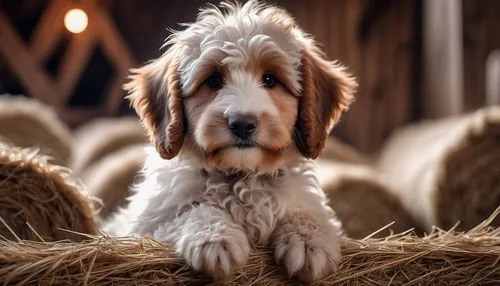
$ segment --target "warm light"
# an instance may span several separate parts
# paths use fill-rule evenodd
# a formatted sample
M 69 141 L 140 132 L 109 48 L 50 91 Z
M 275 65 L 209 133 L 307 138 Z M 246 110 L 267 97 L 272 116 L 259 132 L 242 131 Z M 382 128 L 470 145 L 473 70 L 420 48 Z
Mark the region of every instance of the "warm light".
M 87 28 L 88 22 L 88 17 L 86 13 L 82 10 L 80 9 L 70 9 L 66 14 L 64 18 L 64 24 L 67 30 L 68 30 L 73 33 L 77 34 L 82 32 Z

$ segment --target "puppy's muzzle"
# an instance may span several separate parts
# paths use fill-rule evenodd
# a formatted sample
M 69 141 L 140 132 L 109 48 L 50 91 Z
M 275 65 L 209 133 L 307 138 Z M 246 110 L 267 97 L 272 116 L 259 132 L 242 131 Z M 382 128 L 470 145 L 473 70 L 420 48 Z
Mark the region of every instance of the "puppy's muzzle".
M 257 120 L 253 116 L 245 115 L 234 115 L 228 117 L 227 121 L 228 127 L 234 136 L 238 139 L 248 140 L 251 136 L 257 129 Z

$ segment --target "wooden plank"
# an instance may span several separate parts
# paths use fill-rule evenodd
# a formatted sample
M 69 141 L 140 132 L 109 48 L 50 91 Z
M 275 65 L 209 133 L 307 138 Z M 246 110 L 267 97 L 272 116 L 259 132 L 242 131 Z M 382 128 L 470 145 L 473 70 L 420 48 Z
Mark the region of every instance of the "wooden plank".
M 463 4 L 462 14 L 463 16 L 463 37 L 464 41 L 463 50 L 464 72 L 464 106 L 466 111 L 472 111 L 487 104 L 486 75 L 487 68 L 486 61 L 493 51 L 500 49 L 500 17 L 497 15 L 500 10 L 500 1 L 494 0 L 462 0 Z
M 33 37 L 30 44 L 30 51 L 34 59 L 41 63 L 43 63 L 50 55 L 57 45 L 64 31 L 64 13 L 69 7 L 70 1 L 60 0 L 52 0 L 52 2 L 43 14 L 43 16 L 33 32 Z
M 358 41 L 358 33 L 364 6 L 362 0 L 345 0 L 342 7 L 338 7 L 338 1 L 330 1 L 330 8 L 331 14 L 328 21 L 331 23 L 331 31 L 330 49 L 334 59 L 339 59 L 342 63 L 348 67 L 348 71 L 354 75 L 359 82 L 362 71 L 359 60 L 361 56 L 361 50 Z M 335 128 L 333 134 L 338 138 L 345 141 L 356 144 L 363 138 L 356 127 L 359 123 L 360 119 L 354 116 L 357 112 L 351 113 L 350 111 L 345 113 L 341 120 Z M 358 98 L 363 94 L 356 93 L 357 102 L 354 103 L 353 108 L 360 108 L 357 101 L 364 102 Z M 340 17 L 343 22 L 343 26 L 338 24 Z
M 56 105 L 59 96 L 59 92 L 50 79 L 42 70 L 27 48 L 24 44 L 8 21 L 6 17 L 0 9 L 0 51 L 8 65 L 12 68 L 13 72 L 17 77 L 19 81 L 26 89 L 30 95 L 43 101 L 49 104 Z
M 347 65 L 349 65 L 348 58 L 347 59 L 348 47 L 346 42 L 347 34 L 346 28 L 348 24 L 347 22 L 346 13 L 347 5 L 353 1 L 343 0 L 341 1 L 332 1 L 328 2 L 328 6 L 323 8 L 323 18 L 321 22 L 324 26 L 325 32 L 324 39 L 327 50 L 327 54 L 331 60 L 338 60 Z M 354 0 L 355 3 L 357 0 Z
M 107 56 L 109 57 L 115 68 L 116 76 L 112 82 L 106 94 L 106 104 L 105 109 L 108 114 L 114 114 L 118 113 L 120 105 L 123 99 L 123 94 L 122 87 L 123 81 L 130 68 L 134 67 L 135 61 L 125 41 L 115 27 L 108 14 L 103 11 L 94 11 L 96 25 L 99 29 L 100 33 L 98 35 L 99 42 L 102 46 Z
M 491 106 L 496 105 L 500 105 L 500 50 L 495 50 L 488 56 L 486 64 L 486 105 Z
M 424 115 L 429 118 L 433 118 L 462 113 L 463 109 L 463 73 L 461 21 L 461 0 L 426 0 L 424 3 L 424 20 L 423 24 L 424 42 Z
M 96 43 L 95 30 L 95 24 L 91 13 L 89 16 L 89 24 L 86 30 L 79 34 L 73 34 L 70 41 L 69 47 L 62 60 L 57 77 L 59 89 L 61 93 L 61 101 L 66 103 L 77 85 L 80 78 L 92 55 Z
M 396 128 L 407 123 L 412 119 L 411 104 L 412 100 L 416 95 L 414 91 L 415 77 L 414 71 L 415 59 L 415 43 L 417 39 L 415 21 L 416 8 L 414 1 L 388 0 L 382 5 L 377 1 L 359 1 L 355 7 L 351 7 L 359 12 L 358 16 L 353 13 L 350 17 L 351 21 L 358 19 L 359 23 L 351 23 L 351 29 L 359 32 L 349 37 L 356 37 L 356 43 L 351 43 L 352 47 L 359 46 L 360 52 L 354 64 L 359 85 L 356 101 L 349 112 L 345 120 L 346 128 L 345 133 L 346 141 L 352 144 L 362 151 L 369 152 L 376 151 L 391 132 Z M 351 57 L 356 57 L 356 53 L 352 53 Z
M 94 20 L 99 28 L 100 33 L 97 34 L 99 41 L 102 45 L 107 55 L 113 62 L 119 70 L 127 70 L 135 65 L 135 61 L 125 41 L 120 34 L 115 28 L 113 23 L 110 18 L 105 11 L 99 10 L 101 11 L 96 10 L 92 11 L 94 16 Z

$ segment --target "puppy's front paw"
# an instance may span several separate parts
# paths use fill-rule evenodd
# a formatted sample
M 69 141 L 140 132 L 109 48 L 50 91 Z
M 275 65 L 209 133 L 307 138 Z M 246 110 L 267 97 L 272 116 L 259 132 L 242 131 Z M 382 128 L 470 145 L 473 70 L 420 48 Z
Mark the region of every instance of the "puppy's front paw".
M 336 230 L 330 225 L 326 228 L 322 228 L 312 220 L 312 218 L 303 214 L 294 214 L 294 215 L 284 219 L 278 227 L 273 235 L 273 243 L 275 247 L 275 257 L 278 263 L 283 263 L 290 277 L 296 276 L 300 279 L 306 282 L 311 282 L 323 278 L 336 271 L 341 260 L 340 246 Z
M 179 249 L 182 255 L 186 260 L 195 270 L 205 272 L 214 278 L 214 280 L 222 280 L 232 274 L 235 269 L 247 262 L 250 251 L 250 246 L 247 238 L 244 232 L 239 229 L 235 228 L 233 229 L 226 229 L 222 232 L 213 229 L 194 234 L 185 237 L 180 242 Z

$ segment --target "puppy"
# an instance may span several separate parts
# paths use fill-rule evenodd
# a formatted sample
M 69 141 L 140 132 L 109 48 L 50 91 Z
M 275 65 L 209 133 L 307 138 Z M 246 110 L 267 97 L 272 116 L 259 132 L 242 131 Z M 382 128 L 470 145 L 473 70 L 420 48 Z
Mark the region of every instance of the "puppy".
M 155 149 L 149 151 L 143 172 L 144 180 L 137 185 L 127 207 L 116 214 L 106 223 L 104 230 L 113 235 L 149 236 L 158 241 L 171 244 L 180 257 L 196 270 L 206 272 L 216 279 L 223 279 L 247 261 L 252 244 L 273 244 L 277 262 L 284 264 L 290 276 L 297 276 L 306 281 L 312 281 L 326 276 L 335 271 L 341 259 L 339 243 L 340 225 L 317 181 L 312 160 L 321 152 L 330 130 L 353 100 L 356 82 L 339 64 L 327 61 L 311 37 L 301 30 L 290 15 L 280 8 L 248 1 L 244 5 L 225 3 L 201 11 L 195 23 L 185 24 L 185 30 L 174 32 L 167 40 L 168 49 L 161 57 L 132 72 L 129 83 L 125 87 L 131 102 L 148 131 Z

